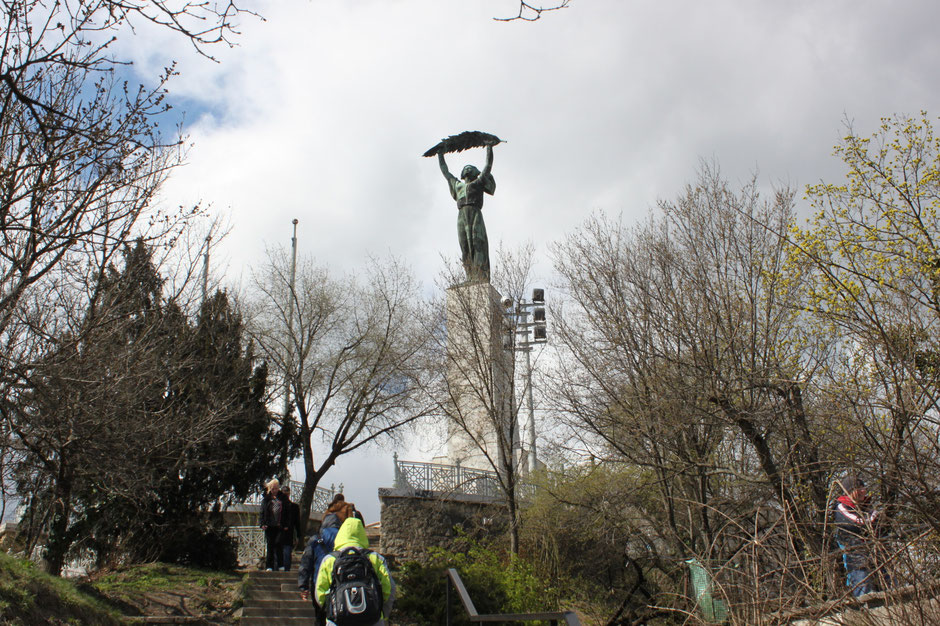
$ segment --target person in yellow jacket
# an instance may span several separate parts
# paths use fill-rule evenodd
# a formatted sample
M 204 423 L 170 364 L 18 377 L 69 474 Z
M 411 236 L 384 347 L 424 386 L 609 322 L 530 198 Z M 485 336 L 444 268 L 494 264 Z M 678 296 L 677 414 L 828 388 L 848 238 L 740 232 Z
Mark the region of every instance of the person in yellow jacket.
M 368 557 L 378 578 L 381 587 L 383 600 L 382 617 L 374 626 L 385 626 L 385 621 L 391 611 L 395 594 L 395 584 L 390 574 L 386 560 L 379 553 L 369 551 Z M 341 526 L 334 540 L 334 551 L 339 552 L 349 547 L 364 548 L 369 548 L 369 543 L 362 520 L 355 517 L 349 517 Z M 323 558 L 317 575 L 315 588 L 316 592 L 316 600 L 320 607 L 326 607 L 333 577 L 333 571 L 336 558 L 332 553 Z M 334 624 L 330 620 L 327 625 Z

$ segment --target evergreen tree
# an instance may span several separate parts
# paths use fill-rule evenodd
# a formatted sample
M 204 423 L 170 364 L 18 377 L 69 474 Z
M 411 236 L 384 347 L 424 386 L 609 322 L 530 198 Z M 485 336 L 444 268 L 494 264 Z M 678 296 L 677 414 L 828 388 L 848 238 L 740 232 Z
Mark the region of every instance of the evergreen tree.
M 59 572 L 69 553 L 90 552 L 101 562 L 116 557 L 135 559 L 163 558 L 199 562 L 227 551 L 217 549 L 221 533 L 220 523 L 203 514 L 245 494 L 271 472 L 270 416 L 263 404 L 266 366 L 253 367 L 251 349 L 244 346 L 242 321 L 221 291 L 203 304 L 198 320 L 192 323 L 174 300 L 163 297 L 163 281 L 145 244 L 139 243 L 125 251 L 123 269 L 110 268 L 98 281 L 96 295 L 76 331 L 57 340 L 55 349 L 34 368 L 30 390 L 16 415 L 16 433 L 24 449 L 21 491 L 32 495 L 32 506 L 49 513 L 31 518 L 47 521 L 46 555 L 51 572 Z

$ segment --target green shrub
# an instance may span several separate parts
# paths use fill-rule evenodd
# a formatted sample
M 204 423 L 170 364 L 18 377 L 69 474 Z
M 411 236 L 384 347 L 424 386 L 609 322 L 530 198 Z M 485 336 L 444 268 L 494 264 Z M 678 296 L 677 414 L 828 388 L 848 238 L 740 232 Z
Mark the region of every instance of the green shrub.
M 513 613 L 538 612 L 559 610 L 559 591 L 538 578 L 530 564 L 500 549 L 462 538 L 453 550 L 431 549 L 426 563 L 413 562 L 405 563 L 397 575 L 398 595 L 394 617 L 396 623 L 418 626 L 436 626 L 446 622 L 447 568 L 453 568 L 457 570 L 478 613 Z M 454 624 L 470 624 L 456 592 L 451 589 Z

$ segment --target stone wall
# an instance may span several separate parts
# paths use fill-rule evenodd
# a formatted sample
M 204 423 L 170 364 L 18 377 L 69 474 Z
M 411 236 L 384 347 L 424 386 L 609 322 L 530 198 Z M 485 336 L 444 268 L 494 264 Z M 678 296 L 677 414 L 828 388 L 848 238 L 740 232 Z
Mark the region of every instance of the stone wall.
M 423 492 L 410 489 L 378 489 L 381 506 L 381 553 L 399 563 L 410 560 L 422 560 L 429 547 L 452 547 L 458 528 L 471 537 L 500 536 L 506 532 L 508 521 L 505 505 L 500 502 L 478 496 L 454 495 L 445 496 L 439 492 Z

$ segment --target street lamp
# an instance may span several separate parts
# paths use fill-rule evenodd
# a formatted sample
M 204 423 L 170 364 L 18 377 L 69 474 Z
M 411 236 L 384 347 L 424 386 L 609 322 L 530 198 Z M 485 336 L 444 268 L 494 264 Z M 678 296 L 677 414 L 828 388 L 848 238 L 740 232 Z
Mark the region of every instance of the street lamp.
M 292 220 L 293 230 L 291 241 L 291 256 L 290 279 L 288 287 L 286 343 L 287 353 L 284 365 L 284 374 L 283 423 L 285 428 L 291 412 L 291 382 L 290 380 L 294 348 L 293 326 L 294 302 L 296 298 L 295 288 L 297 247 L 297 227 L 299 220 L 295 218 Z M 285 481 L 289 473 L 289 464 L 287 460 L 287 452 L 289 444 L 285 438 L 283 450 L 283 465 L 281 469 L 282 475 Z
M 514 305 L 510 299 L 505 299 L 503 303 L 507 309 L 506 315 L 509 322 L 508 336 L 504 346 L 508 349 L 526 353 L 526 381 L 528 408 L 527 434 L 528 438 L 528 469 L 530 474 L 537 470 L 536 441 L 532 377 L 531 353 L 535 345 L 547 343 L 547 330 L 544 289 L 534 288 L 531 302 L 522 299 Z
M 292 219 L 293 233 L 291 240 L 292 248 L 290 274 L 290 281 L 288 291 L 287 338 L 286 344 L 288 349 L 287 359 L 285 365 L 285 384 L 284 407 L 285 421 L 290 411 L 290 398 L 291 394 L 290 387 L 290 369 L 293 356 L 293 315 L 294 303 L 296 296 L 295 291 L 297 244 L 297 227 L 299 219 Z

